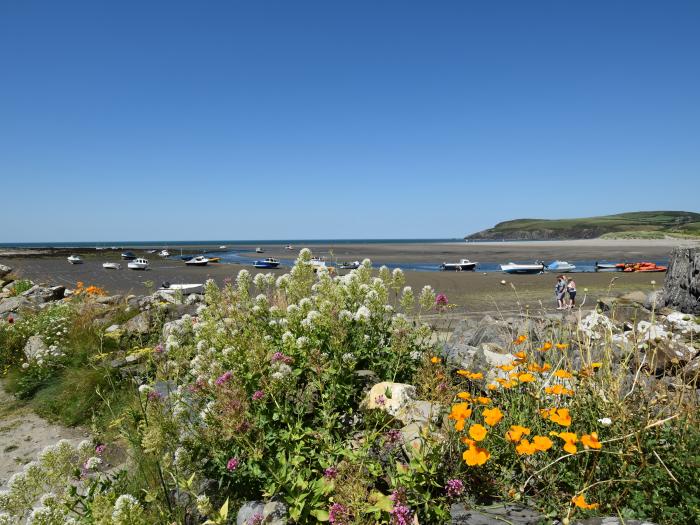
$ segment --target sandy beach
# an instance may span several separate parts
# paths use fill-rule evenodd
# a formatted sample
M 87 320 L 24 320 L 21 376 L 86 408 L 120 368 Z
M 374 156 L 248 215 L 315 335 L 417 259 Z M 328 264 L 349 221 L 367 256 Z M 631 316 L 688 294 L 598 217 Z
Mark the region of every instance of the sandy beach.
M 678 244 L 692 244 L 693 241 L 662 240 L 625 241 L 592 240 L 582 241 L 463 243 L 411 243 L 323 244 L 311 246 L 314 253 L 336 261 L 369 258 L 379 263 L 426 262 L 436 263 L 467 258 L 478 261 L 547 260 L 558 258 L 568 260 L 662 260 L 667 258 L 671 249 Z M 14 267 L 17 275 L 36 281 L 73 287 L 77 281 L 101 286 L 111 293 L 145 293 L 147 284 L 157 287 L 163 282 L 180 283 L 201 283 L 210 278 L 222 284 L 226 278 L 233 278 L 242 267 L 257 272 L 248 261 L 261 257 L 253 251 L 258 245 L 265 250 L 264 255 L 288 259 L 294 257 L 301 246 L 295 246 L 293 253 L 277 243 L 235 247 L 242 250 L 240 264 L 210 264 L 205 267 L 188 267 L 182 261 L 171 259 L 164 260 L 152 254 L 147 254 L 152 266 L 145 272 L 128 270 L 124 261 L 122 270 L 104 270 L 101 262 L 119 260 L 119 252 L 83 250 L 84 264 L 72 265 L 65 260 L 67 250 L 57 250 L 51 255 L 41 252 L 10 257 L 0 255 L 0 263 Z M 550 274 L 512 276 L 497 272 L 442 272 L 406 271 L 407 284 L 418 290 L 428 284 L 444 294 L 463 311 L 510 309 L 526 305 L 531 307 L 552 306 L 554 276 Z M 664 274 L 590 273 L 572 273 L 577 283 L 580 300 L 585 298 L 589 305 L 598 297 L 614 292 L 637 290 L 649 291 L 663 284 Z M 217 251 L 219 247 L 200 245 L 196 250 Z M 289 269 L 279 268 L 273 272 L 281 274 Z M 135 254 L 143 255 L 144 249 L 135 250 Z

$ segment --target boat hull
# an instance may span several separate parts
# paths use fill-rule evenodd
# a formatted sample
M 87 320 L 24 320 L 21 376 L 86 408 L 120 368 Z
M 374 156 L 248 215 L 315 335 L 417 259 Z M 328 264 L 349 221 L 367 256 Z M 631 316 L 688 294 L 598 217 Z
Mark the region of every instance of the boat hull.
M 475 271 L 477 263 L 462 264 L 454 263 L 446 263 L 441 265 L 440 269 L 443 271 Z
M 260 262 L 256 261 L 254 264 L 255 269 L 256 268 L 263 269 L 275 269 L 279 267 L 279 263 L 274 263 Z
M 146 270 L 148 267 L 148 265 L 144 265 L 139 263 L 129 263 L 128 266 L 129 269 L 136 270 Z
M 185 262 L 185 264 L 188 266 L 205 266 L 207 265 L 209 261 L 201 262 L 199 261 L 190 260 Z
M 159 288 L 159 291 L 175 294 L 176 293 L 182 293 L 183 295 L 187 295 L 195 293 L 199 294 L 203 293 L 203 285 L 199 284 L 181 285 L 174 284 L 167 287 L 163 287 Z
M 526 265 L 519 266 L 515 266 L 501 265 L 501 269 L 504 273 L 513 274 L 538 274 L 544 272 L 544 266 L 524 266 Z

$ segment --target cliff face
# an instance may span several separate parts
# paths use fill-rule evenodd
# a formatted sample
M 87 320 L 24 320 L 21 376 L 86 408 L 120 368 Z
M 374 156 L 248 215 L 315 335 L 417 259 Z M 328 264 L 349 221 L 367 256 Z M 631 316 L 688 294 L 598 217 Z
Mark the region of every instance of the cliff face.
M 579 239 L 589 239 L 596 238 L 608 232 L 606 232 L 601 229 L 591 228 L 580 228 L 567 230 L 539 229 L 530 230 L 526 229 L 519 230 L 513 229 L 501 230 L 492 228 L 467 236 L 466 240 L 556 240 Z
M 696 315 L 700 314 L 700 250 L 696 248 L 684 248 L 678 247 L 673 250 L 669 267 L 664 283 L 663 294 L 663 302 L 668 306 L 681 312 Z

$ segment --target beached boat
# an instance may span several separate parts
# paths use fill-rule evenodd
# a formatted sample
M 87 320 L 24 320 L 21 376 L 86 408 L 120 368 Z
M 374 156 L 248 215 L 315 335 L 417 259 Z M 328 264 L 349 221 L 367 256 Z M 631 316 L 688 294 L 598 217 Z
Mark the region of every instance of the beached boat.
M 170 256 L 170 254 L 168 250 L 163 249 L 157 254 L 161 257 L 166 258 Z
M 318 257 L 312 257 L 310 261 L 310 264 L 314 267 L 314 271 L 315 270 L 319 268 L 325 268 L 326 266 L 326 262 L 324 258 Z
M 118 263 L 110 262 L 106 262 L 102 264 L 102 265 L 104 269 L 112 269 L 117 270 L 121 269 L 121 265 Z
M 210 261 L 209 259 L 205 257 L 200 255 L 201 256 L 194 257 L 189 260 L 185 261 L 186 266 L 187 265 L 194 266 L 206 266 Z
M 221 258 L 219 257 L 210 257 L 208 258 L 210 263 L 217 263 L 221 261 Z
M 254 267 L 264 269 L 274 269 L 279 267 L 280 261 L 271 257 L 269 257 L 263 260 L 258 260 L 254 261 Z
M 199 294 L 203 293 L 203 284 L 199 283 L 184 284 L 172 284 L 168 282 L 164 282 L 158 290 L 168 293 L 176 293 L 180 292 L 184 295 L 187 295 L 195 293 Z
M 350 270 L 359 268 L 361 264 L 358 260 L 353 262 L 343 262 L 338 265 L 339 270 L 340 269 L 350 269 Z
M 220 244 L 219 249 L 225 249 L 228 247 L 225 245 L 221 245 Z
M 124 260 L 134 260 L 138 257 L 134 253 L 130 251 L 126 251 L 121 254 L 121 258 Z
M 500 265 L 501 270 L 506 273 L 513 274 L 536 274 L 544 272 L 546 266 L 542 263 L 528 264 L 518 264 L 511 262 L 504 265 Z
M 149 261 L 144 258 L 136 258 L 136 259 L 129 261 L 127 265 L 129 269 L 138 270 L 146 270 L 149 266 Z
M 147 253 L 152 254 L 154 254 L 158 251 L 155 249 L 150 249 L 152 250 L 147 250 Z
M 596 271 L 613 272 L 622 271 L 624 265 L 619 265 L 616 263 L 600 263 L 596 261 L 595 266 Z
M 627 272 L 663 272 L 667 271 L 667 267 L 658 265 L 656 263 L 648 262 L 639 262 L 635 263 L 627 263 L 617 266 L 623 266 L 622 271 Z
M 72 264 L 82 264 L 83 262 L 82 258 L 80 256 L 76 255 L 72 255 L 68 257 L 67 258 L 68 262 Z
M 548 265 L 547 268 L 548 271 L 553 272 L 564 273 L 574 271 L 576 268 L 576 266 L 565 261 L 556 260 Z
M 256 253 L 264 253 L 264 251 L 261 247 L 257 247 L 255 250 Z
M 441 264 L 440 269 L 444 271 L 474 271 L 478 263 L 476 262 L 472 262 L 467 259 L 462 259 L 457 263 L 445 263 Z
M 289 244 L 285 246 L 285 249 L 291 251 L 294 249 L 292 245 L 290 244 Z

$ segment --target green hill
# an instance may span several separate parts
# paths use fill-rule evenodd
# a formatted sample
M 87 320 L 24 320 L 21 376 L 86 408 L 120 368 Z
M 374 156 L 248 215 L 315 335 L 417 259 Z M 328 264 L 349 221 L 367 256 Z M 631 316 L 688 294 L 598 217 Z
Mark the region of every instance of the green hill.
M 601 237 L 610 238 L 663 238 L 668 236 L 681 237 L 700 237 L 700 213 L 677 211 L 648 211 L 584 218 L 551 220 L 543 219 L 520 219 L 502 222 L 492 228 L 466 236 L 465 240 L 555 240 L 588 239 Z

